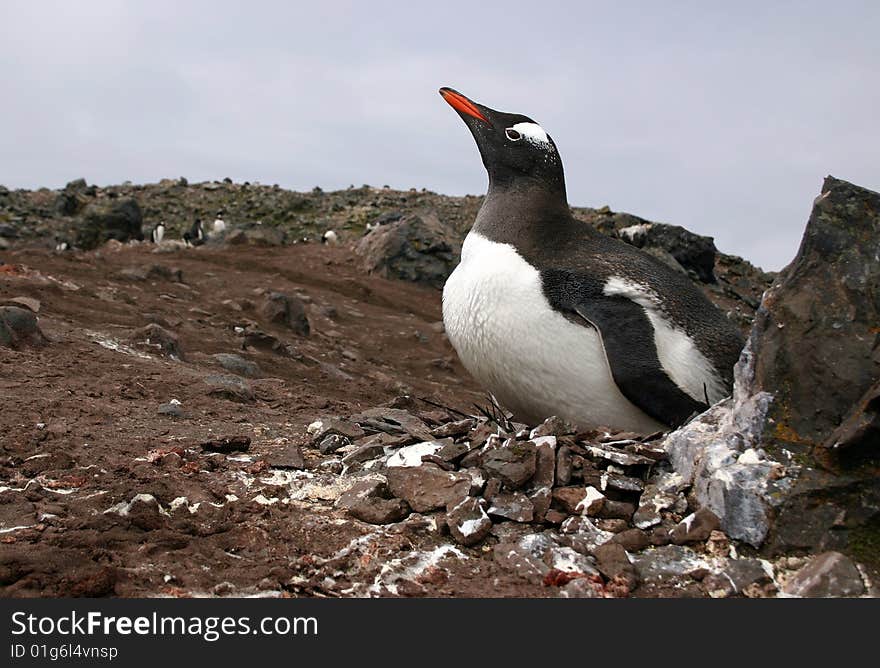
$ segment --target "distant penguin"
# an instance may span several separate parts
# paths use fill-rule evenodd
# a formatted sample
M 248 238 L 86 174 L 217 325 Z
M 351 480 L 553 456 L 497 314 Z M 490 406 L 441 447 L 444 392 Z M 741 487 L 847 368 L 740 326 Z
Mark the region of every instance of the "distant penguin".
M 324 244 L 329 244 L 333 245 L 338 243 L 339 239 L 337 233 L 333 230 L 328 230 L 322 235 L 321 242 Z
M 216 236 L 222 235 L 226 229 L 226 224 L 222 217 L 222 212 L 218 212 L 216 218 L 213 223 L 212 234 Z
M 151 231 L 151 241 L 155 244 L 161 244 L 164 237 L 165 231 L 165 224 L 163 220 L 157 224 Z
M 201 219 L 196 219 L 195 221 L 188 231 L 184 233 L 183 238 L 188 245 L 198 246 L 204 244 L 204 233 Z
M 55 252 L 63 252 L 67 251 L 72 250 L 72 246 L 66 238 L 62 237 L 55 237 Z
M 468 371 L 523 422 L 536 423 L 554 414 L 583 428 L 604 427 L 646 433 L 677 426 L 731 393 L 733 370 L 744 342 L 736 328 L 689 279 L 647 253 L 605 235 L 572 216 L 567 200 L 562 162 L 554 142 L 541 126 L 526 116 L 497 111 L 480 104 L 451 89 L 443 88 L 439 93 L 456 110 L 473 135 L 489 176 L 489 191 L 464 242 L 460 262 L 447 281 L 443 293 L 443 319 L 448 337 Z

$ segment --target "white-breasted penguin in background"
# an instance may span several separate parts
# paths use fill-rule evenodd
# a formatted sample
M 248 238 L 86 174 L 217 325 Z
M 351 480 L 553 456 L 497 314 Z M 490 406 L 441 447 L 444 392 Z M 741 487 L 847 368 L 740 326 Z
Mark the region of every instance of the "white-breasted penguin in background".
M 467 370 L 519 419 L 534 424 L 554 414 L 585 428 L 600 426 L 646 433 L 677 426 L 730 393 L 733 369 L 744 343 L 739 331 L 686 277 L 645 252 L 603 234 L 573 217 L 568 206 L 562 163 L 554 142 L 539 124 L 525 116 L 492 110 L 447 87 L 439 93 L 458 113 L 473 134 L 489 176 L 489 191 L 463 245 L 460 263 L 448 279 L 443 290 L 443 317 L 447 335 Z
M 201 219 L 197 218 L 188 231 L 184 233 L 183 238 L 186 244 L 196 246 L 204 244 L 204 232 Z
M 151 232 L 151 241 L 155 244 L 161 244 L 164 237 L 165 229 L 165 224 L 163 220 L 155 225 Z
M 223 214 L 222 211 L 218 211 L 215 219 L 213 225 L 212 234 L 215 236 L 221 236 L 225 232 L 226 228 L 226 224 L 222 217 Z

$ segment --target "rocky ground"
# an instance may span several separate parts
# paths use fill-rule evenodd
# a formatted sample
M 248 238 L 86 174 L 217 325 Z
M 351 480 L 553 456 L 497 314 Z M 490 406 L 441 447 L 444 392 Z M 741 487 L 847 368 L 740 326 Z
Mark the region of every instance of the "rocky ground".
M 98 188 L 75 182 L 62 191 L 0 191 L 0 419 L 0 592 L 7 596 L 509 596 L 545 597 L 859 595 L 873 592 L 874 566 L 833 551 L 805 548 L 767 551 L 722 531 L 727 520 L 699 498 L 699 483 L 672 468 L 663 435 L 579 433 L 557 419 L 538 425 L 512 424 L 463 371 L 443 333 L 438 286 L 457 260 L 458 244 L 480 200 L 368 188 L 302 194 L 254 184 L 166 182 L 150 186 Z M 645 249 L 689 275 L 747 332 L 772 277 L 741 260 L 718 253 L 708 238 L 601 209 L 578 209 L 577 216 Z M 175 242 L 196 215 L 211 221 L 219 210 L 228 224 L 225 234 L 198 248 Z M 159 246 L 133 239 L 160 219 L 168 221 L 171 240 Z M 761 449 L 745 448 L 733 458 L 738 465 L 772 469 Z M 316 243 L 326 229 L 337 230 L 340 244 Z M 55 242 L 63 237 L 81 250 L 56 252 Z

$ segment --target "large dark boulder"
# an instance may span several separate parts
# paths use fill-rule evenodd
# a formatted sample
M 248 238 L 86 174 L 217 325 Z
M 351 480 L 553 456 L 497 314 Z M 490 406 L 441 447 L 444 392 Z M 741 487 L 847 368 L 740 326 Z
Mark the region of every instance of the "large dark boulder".
M 424 212 L 405 216 L 396 221 L 379 226 L 361 239 L 356 248 L 365 270 L 390 278 L 396 278 L 441 288 L 457 264 L 460 256 L 460 242 L 455 232 L 441 222 L 434 212 Z
M 76 246 L 85 250 L 90 250 L 111 239 L 126 242 L 130 240 L 143 240 L 142 230 L 143 216 L 140 206 L 135 198 L 122 198 L 109 203 L 94 203 L 87 206 L 83 213 L 82 219 L 77 228 L 76 237 Z
M 14 306 L 0 306 L 0 346 L 10 347 L 15 349 L 28 346 L 35 347 L 43 346 L 48 342 L 39 327 L 36 315 L 30 310 Z
M 771 417 L 776 423 L 776 435 L 786 441 L 820 443 L 838 426 L 853 406 L 880 376 L 880 338 L 880 194 L 828 176 L 815 204 L 797 256 L 767 293 L 756 316 L 753 335 L 756 343 L 755 388 L 775 393 Z
M 829 176 L 816 200 L 798 254 L 763 297 L 747 346 L 737 367 L 733 398 L 717 406 L 667 438 L 666 447 L 677 470 L 693 483 L 695 500 L 720 516 L 722 528 L 732 537 L 745 540 L 768 551 L 842 549 L 865 559 L 865 551 L 880 565 L 876 549 L 859 552 L 861 545 L 880 545 L 880 440 L 878 430 L 880 359 L 880 194 Z

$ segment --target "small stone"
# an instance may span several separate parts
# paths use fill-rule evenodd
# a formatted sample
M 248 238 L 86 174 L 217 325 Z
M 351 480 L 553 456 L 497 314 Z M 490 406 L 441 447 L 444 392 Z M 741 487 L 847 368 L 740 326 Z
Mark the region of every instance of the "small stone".
M 346 509 L 351 516 L 368 523 L 382 525 L 400 521 L 409 515 L 410 510 L 407 504 L 402 500 L 389 498 L 390 494 L 388 487 L 384 481 L 375 479 L 365 479 L 357 482 L 336 499 L 335 507 Z
M 431 430 L 432 435 L 438 439 L 450 437 L 457 438 L 455 437 L 463 436 L 476 426 L 476 420 L 469 418 L 447 423 L 436 427 Z
M 237 376 L 229 375 L 208 375 L 204 380 L 208 386 L 208 390 L 207 394 L 220 397 L 242 403 L 248 403 L 255 401 L 255 396 L 252 388 L 249 383 Z
M 484 474 L 479 468 L 473 468 L 471 469 L 464 469 L 460 472 L 469 477 L 471 482 L 471 486 L 469 491 L 469 495 L 474 496 L 481 496 L 486 485 L 486 479 Z
M 482 454 L 477 448 L 469 452 L 460 459 L 459 464 L 461 468 L 474 468 L 480 466 L 482 459 Z
M 560 525 L 561 539 L 564 544 L 583 554 L 592 554 L 596 547 L 605 543 L 612 539 L 614 534 L 600 529 L 587 517 L 574 516 L 567 519 Z
M 226 453 L 240 451 L 247 452 L 251 444 L 251 439 L 247 436 L 233 436 L 208 441 L 201 444 L 202 449 L 215 452 Z
M 456 470 L 456 466 L 453 464 L 442 459 L 434 454 L 424 454 L 421 459 L 422 463 L 429 463 L 434 464 L 440 468 L 447 471 L 452 471 Z M 472 468 L 467 471 L 474 471 Z M 475 470 L 479 473 L 479 470 Z
M 640 498 L 638 508 L 633 517 L 633 522 L 638 528 L 647 529 L 660 523 L 662 518 L 661 511 L 669 509 L 677 503 L 679 494 L 686 486 L 684 478 L 676 473 L 667 473 L 659 476 L 646 486 Z
M 586 450 L 592 457 L 622 466 L 651 466 L 656 462 L 649 458 L 624 451 L 607 444 L 602 446 L 592 445 L 587 445 Z
M 489 515 L 503 518 L 518 522 L 531 522 L 534 517 L 534 508 L 528 497 L 519 492 L 515 492 L 507 494 L 498 494 L 494 496 L 487 511 Z
M 567 583 L 560 591 L 560 596 L 566 598 L 603 598 L 602 587 L 590 578 L 576 578 Z
M 381 408 L 370 409 L 359 414 L 351 417 L 351 421 L 375 431 L 382 431 L 393 435 L 408 434 L 418 441 L 430 441 L 434 438 L 430 430 L 423 420 L 403 409 L 397 408 Z
M 671 538 L 669 532 L 665 527 L 659 526 L 652 528 L 648 535 L 652 546 L 663 546 L 667 545 L 671 542 Z
M 598 514 L 601 517 L 607 519 L 622 519 L 630 522 L 636 510 L 635 505 L 627 502 L 606 499 Z
M 586 489 L 583 487 L 570 486 L 568 487 L 558 487 L 552 490 L 552 499 L 560 505 L 569 515 L 580 514 L 579 505 L 583 500 L 586 495 Z
M 550 524 L 558 525 L 565 521 L 569 516 L 554 509 L 548 509 L 544 515 L 544 521 Z
M 354 464 L 363 463 L 383 456 L 385 452 L 385 448 L 380 444 L 374 443 L 360 446 L 342 458 L 342 463 L 346 466 L 351 466 Z
M 347 437 L 337 434 L 329 434 L 321 440 L 318 446 L 319 451 L 323 454 L 330 454 L 343 447 L 350 445 L 351 441 Z
M 483 541 L 489 533 L 492 527 L 492 522 L 484 510 L 478 498 L 468 497 L 457 502 L 449 503 L 447 510 L 447 524 L 451 535 L 460 545 L 471 546 Z
M 448 442 L 448 438 L 442 439 L 447 443 L 442 448 L 435 453 L 438 458 L 445 462 L 453 463 L 459 460 L 471 450 L 470 444 L 466 442 L 462 443 Z
M 165 415 L 176 418 L 183 417 L 184 413 L 180 403 L 170 403 L 161 404 L 158 408 L 157 412 L 161 415 Z
M 296 334 L 302 336 L 308 336 L 310 332 L 310 327 L 304 303 L 300 298 L 277 292 L 270 292 L 261 307 L 261 315 L 270 322 L 283 325 L 289 328 Z
M 831 551 L 815 556 L 786 583 L 783 590 L 787 595 L 807 598 L 859 597 L 865 593 L 865 586 L 858 569 L 849 558 L 838 552 Z
M 620 544 L 627 552 L 637 552 L 649 546 L 651 542 L 647 533 L 637 528 L 632 528 L 616 534 L 610 541 Z
M 496 434 L 496 429 L 488 423 L 484 422 L 477 425 L 477 426 L 470 434 L 468 439 L 470 442 L 473 448 L 478 448 L 483 446 L 491 435 Z
M 708 573 L 701 579 L 701 588 L 712 598 L 720 599 L 727 598 L 736 593 L 736 588 L 730 578 L 723 573 Z
M 636 493 L 640 493 L 644 491 L 644 485 L 640 480 L 627 476 L 606 472 L 601 473 L 600 488 L 603 492 L 609 489 L 625 492 Z
M 720 528 L 720 520 L 714 513 L 706 508 L 701 509 L 684 518 L 679 524 L 675 526 L 671 533 L 671 539 L 674 544 L 679 545 L 691 542 L 705 541 L 710 535 L 712 531 Z
M 308 427 L 308 433 L 313 437 L 313 443 L 319 443 L 326 435 L 335 434 L 344 436 L 353 441 L 362 437 L 366 434 L 358 425 L 348 421 L 336 419 L 322 419 L 314 422 Z
M 572 450 L 567 446 L 559 446 L 556 455 L 556 470 L 555 475 L 557 483 L 562 486 L 566 486 L 570 483 L 572 474 Z
M 410 509 L 407 503 L 400 499 L 386 499 L 369 497 L 358 500 L 348 509 L 349 514 L 359 520 L 376 525 L 383 525 L 401 521 L 410 514 Z
M 616 534 L 628 529 L 630 526 L 627 521 L 617 518 L 593 518 L 593 522 L 599 529 Z
M 706 543 L 707 552 L 712 556 L 723 557 L 727 557 L 730 552 L 730 541 L 726 534 L 719 530 L 713 530 L 710 533 Z
M 523 485 L 534 475 L 536 466 L 537 449 L 534 443 L 528 441 L 524 442 L 514 442 L 485 453 L 482 458 L 482 467 L 489 477 L 497 477 L 510 488 L 515 489 Z
M 534 509 L 534 521 L 540 521 L 544 519 L 550 508 L 552 500 L 552 491 L 550 487 L 541 487 L 529 493 L 528 497 Z
M 758 559 L 750 558 L 730 559 L 722 572 L 733 584 L 735 593 L 743 594 L 754 585 L 765 587 L 773 584 L 772 571 L 768 572 L 769 565 L 765 568 L 765 563 Z
M 286 469 L 305 469 L 305 461 L 299 444 L 290 442 L 283 445 L 276 450 L 273 450 L 267 458 L 267 461 L 270 467 Z
M 534 487 L 544 487 L 553 488 L 555 481 L 556 455 L 556 448 L 557 442 L 555 436 L 542 436 L 532 440 L 536 447 L 536 455 L 535 472 L 532 478 L 532 483 Z
M 130 340 L 134 343 L 153 352 L 179 361 L 185 359 L 177 335 L 157 324 L 152 323 L 136 330 L 131 334 Z
M 522 578 L 537 584 L 542 582 L 544 577 L 550 570 L 544 560 L 546 552 L 556 546 L 552 540 L 544 534 L 528 534 L 513 542 L 500 542 L 493 548 L 493 557 L 500 566 Z
M 640 455 L 656 461 L 663 461 L 667 459 L 667 452 L 661 447 L 639 442 L 634 442 L 623 445 L 623 449 L 634 454 Z
M 670 587 L 694 585 L 690 573 L 705 565 L 695 552 L 688 547 L 672 545 L 667 545 L 653 549 L 645 550 L 633 556 L 633 564 L 642 583 L 663 587 Z
M 433 455 L 452 443 L 451 439 L 445 439 L 442 441 L 427 441 L 411 445 L 401 448 L 390 457 L 387 462 L 387 467 L 406 467 L 421 466 L 425 456 Z
M 550 567 L 551 571 L 574 574 L 581 574 L 591 576 L 598 576 L 599 574 L 594 565 L 592 558 L 566 546 L 553 546 L 546 550 L 544 557 L 545 563 Z
M 599 490 L 592 486 L 587 486 L 583 497 L 579 503 L 575 506 L 575 511 L 587 516 L 594 517 L 602 514 L 606 504 L 611 503 Z
M 638 582 L 638 577 L 635 569 L 630 562 L 626 551 L 622 545 L 612 542 L 607 542 L 593 549 L 593 555 L 596 559 L 597 569 L 609 580 L 621 579 L 627 584 L 630 590 L 634 589 Z
M 463 473 L 444 471 L 428 464 L 422 466 L 389 468 L 387 472 L 388 484 L 394 496 L 404 499 L 417 512 L 426 512 L 443 507 L 452 502 L 457 502 L 468 496 L 471 486 L 471 477 Z
M 372 478 L 367 478 L 359 480 L 353 484 L 337 498 L 334 505 L 338 508 L 348 509 L 361 500 L 367 498 L 390 498 L 390 491 L 387 484 L 384 480 Z
M 490 501 L 500 492 L 502 485 L 501 481 L 497 478 L 490 478 L 486 484 L 485 489 L 483 495 L 486 500 Z
M 236 354 L 219 353 L 212 356 L 217 362 L 221 366 L 226 370 L 237 375 L 248 377 L 257 377 L 260 373 L 259 365 Z
M 560 436 L 574 433 L 574 428 L 569 424 L 557 416 L 553 416 L 548 418 L 540 425 L 534 428 L 530 434 L 530 439 L 546 436 Z

